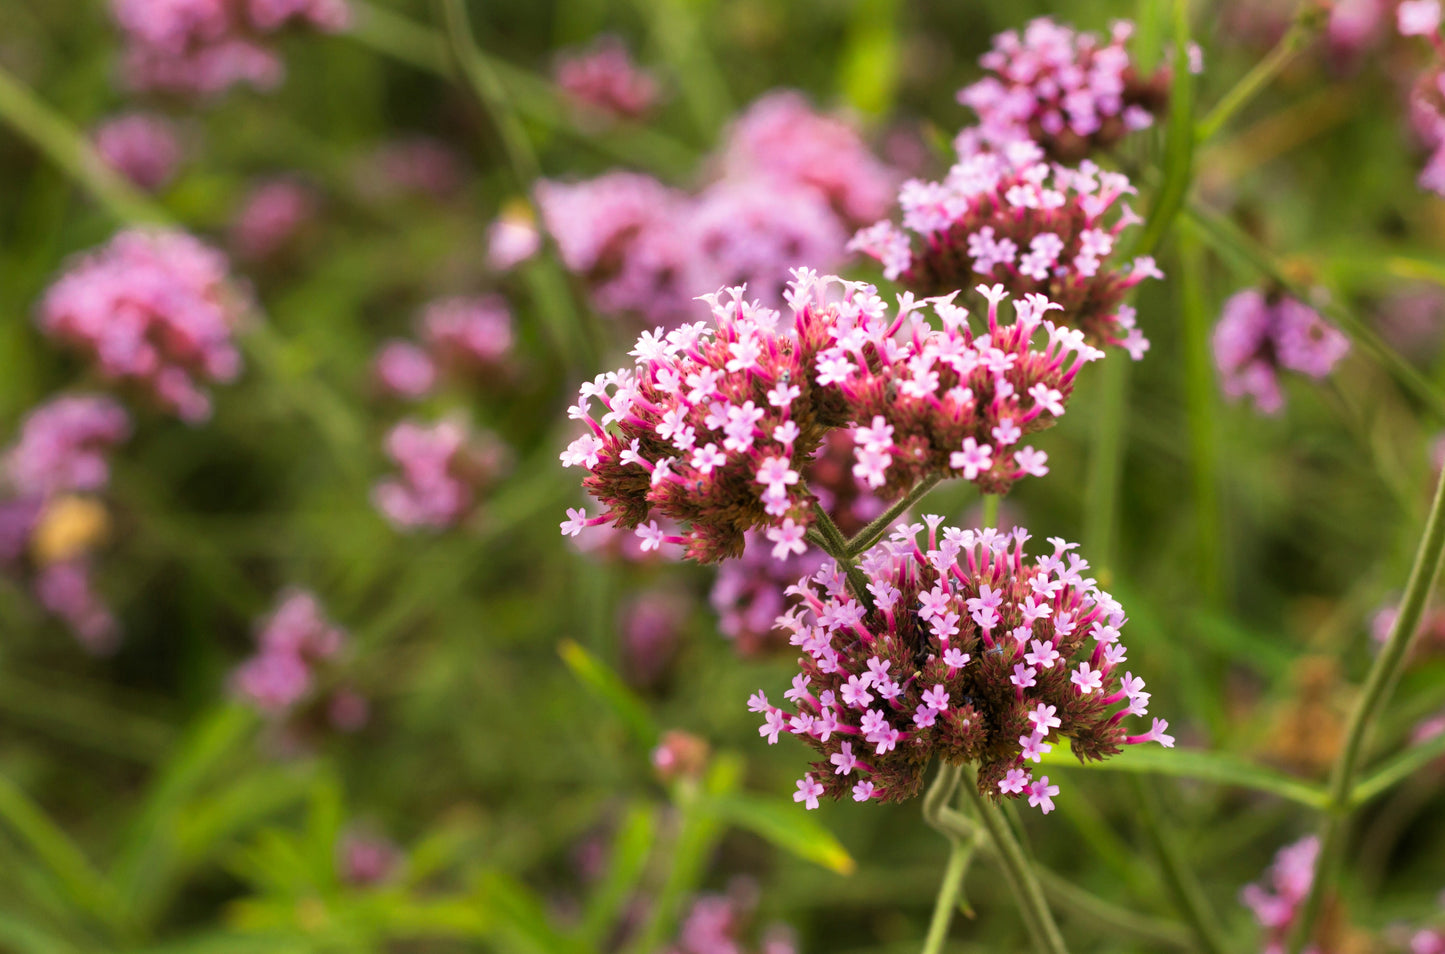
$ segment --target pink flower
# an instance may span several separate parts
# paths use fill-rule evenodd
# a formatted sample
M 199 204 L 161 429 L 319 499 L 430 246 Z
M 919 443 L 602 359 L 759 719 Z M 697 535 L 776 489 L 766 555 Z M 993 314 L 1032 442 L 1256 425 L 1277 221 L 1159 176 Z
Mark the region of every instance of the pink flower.
M 386 440 L 386 452 L 400 468 L 397 476 L 378 483 L 373 490 L 373 501 L 382 514 L 399 530 L 442 529 L 456 525 L 475 509 L 477 492 L 493 482 L 506 465 L 506 450 L 491 434 L 471 432 L 460 420 L 450 418 L 429 426 L 406 420 L 392 429 Z
M 637 119 L 651 111 L 658 98 L 658 85 L 652 75 L 636 66 L 621 41 L 612 36 L 603 36 L 586 49 L 570 52 L 560 57 L 554 74 L 557 85 L 584 111 L 584 119 L 597 112 L 614 117 Z
M 316 597 L 307 591 L 289 590 L 283 594 L 274 612 L 260 623 L 257 634 L 258 652 L 236 669 L 232 678 L 234 687 L 243 698 L 266 714 L 279 715 L 294 707 L 309 692 L 313 682 L 313 669 L 337 658 L 346 644 L 347 635 L 326 618 Z
M 107 245 L 76 260 L 47 292 L 40 306 L 39 323 L 45 333 L 94 361 L 103 377 L 140 387 L 165 409 L 192 423 L 208 418 L 212 406 L 203 384 L 233 380 L 241 370 L 241 357 L 232 335 L 250 306 L 247 298 L 231 283 L 225 257 L 182 232 L 130 230 L 118 234 Z
M 423 397 L 432 391 L 437 381 L 437 369 L 431 358 L 423 348 L 406 341 L 393 339 L 385 343 L 374 360 L 374 374 L 383 389 L 389 394 L 400 398 L 413 399 Z
M 231 244 L 240 258 L 255 262 L 274 258 L 287 249 L 302 228 L 316 217 L 320 199 L 311 188 L 293 179 L 282 177 L 260 182 L 248 192 L 231 226 Z
M 1278 379 L 1279 370 L 1295 371 L 1322 380 L 1349 351 L 1350 341 L 1312 309 L 1292 298 L 1269 299 L 1255 290 L 1245 290 L 1228 299 L 1213 334 L 1213 351 L 1225 395 L 1234 401 L 1248 395 L 1261 413 L 1276 414 L 1283 408 L 1284 398 Z
M 421 319 L 423 338 L 432 354 L 440 364 L 469 371 L 494 370 L 502 367 L 510 356 L 514 342 L 512 314 L 504 299 L 496 295 L 444 298 L 429 303 L 424 310 Z
M 3 455 L 3 475 L 10 487 L 23 497 L 43 497 L 58 493 L 99 491 L 108 485 L 110 473 L 108 455 L 115 446 L 129 438 L 131 428 L 129 416 L 119 404 L 109 397 L 90 395 L 67 395 L 55 398 L 31 410 L 22 422 L 18 439 Z
M 802 654 L 788 709 L 772 706 L 760 692 L 749 705 L 765 719 L 760 734 L 774 739 L 787 724 L 805 728 L 792 734 L 818 754 L 814 769 L 831 766 L 835 771 L 817 773 L 818 796 L 843 797 L 856 782 L 869 782 L 868 798 L 895 802 L 917 795 L 931 757 L 957 764 L 975 762 L 980 793 L 1017 797 L 1030 792 L 1032 804 L 1051 812 L 1059 787 L 1031 780 L 1025 765 L 1051 751 L 1053 733 L 1069 739 L 1072 750 L 1084 758 L 1104 758 L 1143 738 L 1129 736 L 1122 725 L 1143 682 L 1090 666 L 1093 624 L 1123 627 L 1123 608 L 1084 575 L 1089 566 L 1059 540 L 1052 555 L 1029 559 L 1022 552 L 1028 533 L 942 528 L 931 519 L 926 547 L 917 537 L 924 525 L 900 528 L 858 561 L 875 596 L 897 593 L 870 612 L 855 599 L 832 563 L 792 587 L 802 601 L 776 620 Z M 999 617 L 995 630 L 1033 629 L 1036 644 L 1053 639 L 1066 666 L 1040 671 L 1024 664 L 1018 639 L 996 641 L 968 613 L 986 611 Z M 916 621 L 924 615 L 960 621 L 949 638 L 931 637 Z M 1041 586 L 1050 592 L 1051 615 L 1026 619 Z M 1087 672 L 1091 692 L 1077 694 L 1064 672 Z M 1162 742 L 1165 725 L 1160 722 L 1146 736 Z M 858 759 L 859 739 L 868 745 L 866 763 Z M 810 731 L 826 721 L 828 735 Z M 1058 627 L 1058 616 L 1073 622 Z
M 96 151 L 104 163 L 144 191 L 156 192 L 172 180 L 181 159 L 181 147 L 175 125 L 163 116 L 138 112 L 124 114 L 108 119 L 96 128 L 93 134 Z

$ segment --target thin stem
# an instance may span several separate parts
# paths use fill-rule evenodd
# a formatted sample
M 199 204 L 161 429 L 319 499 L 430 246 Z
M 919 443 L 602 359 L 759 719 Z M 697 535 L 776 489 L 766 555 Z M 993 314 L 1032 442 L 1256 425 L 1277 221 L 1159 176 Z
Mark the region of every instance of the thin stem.
M 987 528 L 997 528 L 1001 496 L 997 494 L 985 494 L 982 500 L 982 525 Z
M 1160 862 L 1166 887 L 1173 896 L 1176 908 L 1189 926 L 1197 942 L 1198 949 L 1213 954 L 1225 954 L 1228 949 L 1218 917 L 1210 905 L 1193 870 L 1184 859 L 1177 843 L 1162 817 L 1157 794 L 1150 780 L 1133 775 L 1131 781 L 1142 829 Z
M 1322 910 L 1324 896 L 1333 882 L 1339 863 L 1349 819 L 1354 780 L 1372 724 L 1389 699 L 1407 657 L 1445 554 L 1445 471 L 1441 471 L 1427 522 L 1418 548 L 1398 614 L 1385 645 L 1375 659 L 1347 727 L 1345 742 L 1330 774 L 1329 807 L 1321 829 L 1321 848 L 1315 876 L 1290 940 L 1289 952 L 1299 954 L 1309 939 Z
M 1197 126 L 1196 139 L 1201 143 L 1208 141 L 1241 109 L 1245 106 L 1286 68 L 1300 51 L 1311 31 L 1297 18 L 1291 27 L 1268 54 L 1261 60 L 1231 89 L 1225 95 Z
M 545 313 L 560 312 L 567 329 L 558 334 L 559 345 L 583 366 L 590 367 L 600 346 L 594 339 L 594 329 L 583 319 L 587 312 L 584 295 L 573 285 L 573 277 L 563 263 L 554 238 L 550 233 L 533 197 L 533 185 L 541 176 L 540 165 L 527 133 L 515 111 L 492 63 L 477 45 L 464 0 L 440 0 L 447 31 L 454 57 L 472 89 L 487 111 L 500 137 L 520 194 L 528 205 L 542 241 L 548 273 L 532 289 Z M 559 285 L 568 288 L 568 295 L 549 295 L 543 285 Z
M 1091 561 L 1102 570 L 1111 569 L 1113 562 L 1114 536 L 1122 472 L 1123 436 L 1127 414 L 1126 400 L 1129 365 L 1118 355 L 1104 362 L 1098 408 L 1095 413 L 1095 427 L 1086 488 L 1087 509 L 1084 518 L 1084 535 Z
M 4 68 L 0 66 L 0 119 L 44 153 L 76 182 L 82 186 L 118 220 L 127 223 L 165 223 L 169 218 L 164 211 L 101 161 L 87 139 Z
M 1192 948 L 1191 936 L 1183 926 L 1167 919 L 1138 914 L 1080 888 L 1057 873 L 1038 865 L 1036 869 L 1041 886 L 1053 900 L 1100 925 L 1128 933 L 1140 939 L 1187 950 Z M 943 806 L 931 823 L 940 831 L 954 839 L 976 838 L 982 831 L 974 822 L 957 811 Z M 979 846 L 993 858 L 998 858 L 998 849 L 990 842 L 984 841 Z
M 950 852 L 939 888 L 922 954 L 937 954 L 941 951 L 958 904 L 963 880 L 976 845 L 974 840 L 951 839 Z
M 847 541 L 824 507 L 814 504 L 815 527 L 808 532 L 808 536 L 843 569 L 855 595 L 870 614 L 876 609 L 871 594 L 867 588 L 867 577 L 857 566 L 850 555 Z
M 1197 554 L 1201 589 L 1210 605 L 1218 605 L 1222 597 L 1221 553 L 1216 424 L 1216 401 L 1209 342 L 1210 328 L 1203 284 L 1201 251 L 1196 236 L 1186 232 L 1177 239 L 1181 262 L 1181 287 L 1184 340 L 1184 382 L 1191 451 Z
M 1037 948 L 1046 954 L 1066 954 L 1067 949 L 1043 894 L 1042 887 L 998 808 L 978 791 L 977 785 L 966 779 L 961 787 L 971 800 L 995 848 L 1005 874 L 1014 891 L 1021 916 L 1034 938 Z
M 904 497 L 892 505 L 881 515 L 868 524 L 847 542 L 847 551 L 850 556 L 857 556 L 875 545 L 895 520 L 927 494 L 942 478 L 942 474 L 935 474 L 924 478 Z

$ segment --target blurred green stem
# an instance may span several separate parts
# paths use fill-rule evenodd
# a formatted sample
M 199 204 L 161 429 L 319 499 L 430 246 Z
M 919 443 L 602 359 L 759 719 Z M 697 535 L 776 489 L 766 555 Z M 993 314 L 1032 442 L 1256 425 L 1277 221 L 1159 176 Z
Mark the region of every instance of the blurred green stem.
M 1310 940 L 1323 907 L 1323 901 L 1338 872 L 1350 818 L 1354 782 L 1372 724 L 1389 699 L 1406 659 L 1439 572 L 1445 550 L 1445 470 L 1438 479 L 1434 498 L 1397 615 L 1385 645 L 1377 655 L 1348 723 L 1344 744 L 1332 768 L 1329 787 L 1329 802 L 1320 832 L 1321 848 L 1315 876 L 1289 940 L 1289 954 L 1299 954 Z
M 164 211 L 101 161 L 88 141 L 74 127 L 38 98 L 12 74 L 0 66 L 0 118 L 20 135 L 28 140 L 88 191 L 116 218 L 127 223 L 165 223 L 168 217 Z
M 1211 139 L 1244 107 L 1286 68 L 1300 51 L 1312 32 L 1297 14 L 1294 22 L 1269 53 L 1229 90 L 1197 126 L 1196 142 L 1203 143 Z
M 964 779 L 960 787 L 972 802 L 977 814 L 989 836 L 1006 877 L 1014 893 L 1020 914 L 1034 941 L 1036 948 L 1044 954 L 1066 954 L 1067 949 L 1043 894 L 1043 890 L 1037 877 L 998 807 L 978 791 L 977 785 L 970 779 Z
M 1113 547 L 1122 469 L 1123 437 L 1127 415 L 1126 400 L 1129 366 L 1122 355 L 1112 355 L 1103 362 L 1101 387 L 1094 422 L 1094 437 L 1086 486 L 1086 510 L 1084 522 L 1084 536 L 1093 564 L 1101 570 L 1111 569 L 1114 561 Z
M 541 176 L 540 166 L 528 135 L 512 105 L 491 61 L 483 55 L 475 39 L 465 0 L 440 0 L 447 32 L 456 62 L 475 94 L 487 111 L 500 137 L 521 197 L 526 201 L 543 242 L 547 273 L 543 279 L 550 285 L 567 289 L 568 294 L 539 295 L 538 307 L 545 313 L 561 319 L 563 327 L 557 344 L 578 366 L 591 370 L 602 347 L 594 324 L 586 320 L 588 309 L 584 294 L 576 287 L 533 196 L 534 185 Z
M 1190 438 L 1195 520 L 1200 587 L 1211 606 L 1217 606 L 1222 598 L 1222 549 L 1218 483 L 1215 388 L 1210 355 L 1210 324 L 1203 282 L 1201 249 L 1194 235 L 1186 233 L 1178 237 L 1181 266 L 1181 287 L 1184 342 L 1184 383 Z
M 1166 887 L 1174 897 L 1176 910 L 1184 917 L 1195 938 L 1197 949 L 1208 954 L 1226 954 L 1228 949 L 1218 917 L 1211 907 L 1193 870 L 1183 856 L 1175 839 L 1164 820 L 1152 779 L 1131 775 L 1130 780 L 1141 828 L 1160 862 Z
M 1001 496 L 997 494 L 985 494 L 982 499 L 982 513 L 981 518 L 983 527 L 992 528 L 997 527 Z

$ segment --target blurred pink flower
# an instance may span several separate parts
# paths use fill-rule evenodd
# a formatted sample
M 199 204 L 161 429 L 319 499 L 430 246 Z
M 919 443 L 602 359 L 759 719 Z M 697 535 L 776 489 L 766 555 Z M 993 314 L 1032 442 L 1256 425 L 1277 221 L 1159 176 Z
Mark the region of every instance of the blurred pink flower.
M 326 618 L 316 597 L 310 592 L 292 589 L 283 593 L 275 610 L 261 622 L 256 637 L 258 651 L 234 671 L 232 678 L 234 687 L 242 697 L 264 713 L 275 715 L 285 713 L 305 697 L 313 684 L 313 667 L 338 657 L 347 642 L 347 634 Z
M 417 399 L 425 396 L 431 392 L 437 383 L 438 375 L 436 365 L 426 350 L 415 344 L 401 339 L 391 339 L 384 343 L 373 362 L 374 376 L 384 392 L 390 396 L 407 399 Z
M 313 189 L 290 178 L 278 178 L 259 183 L 246 194 L 231 226 L 230 241 L 238 256 L 249 261 L 261 261 L 274 257 L 288 245 L 302 227 L 315 217 L 319 204 L 317 196 Z
M 450 418 L 429 426 L 408 420 L 396 425 L 386 439 L 386 452 L 399 467 L 399 475 L 379 482 L 373 489 L 373 500 L 379 511 L 399 530 L 444 529 L 460 522 L 475 509 L 477 492 L 490 483 L 505 468 L 505 448 L 489 434 L 474 434 L 459 419 Z
M 79 491 L 91 492 L 103 489 L 108 483 L 110 474 L 108 456 L 113 447 L 129 437 L 131 428 L 129 416 L 117 402 L 108 397 L 93 395 L 62 395 L 32 409 L 22 423 L 19 436 L 3 457 L 3 475 L 6 483 L 20 496 L 43 497 L 56 493 Z
M 171 181 L 181 160 L 181 147 L 174 123 L 161 115 L 135 112 L 112 117 L 98 126 L 93 134 L 96 151 L 105 164 L 143 190 L 155 192 Z
M 426 306 L 421 317 L 422 337 L 435 361 L 440 365 L 469 370 L 499 369 L 509 356 L 513 345 L 512 314 L 505 300 L 497 294 L 469 297 L 452 297 L 435 300 Z
M 1213 352 L 1225 395 L 1234 401 L 1248 395 L 1262 414 L 1276 414 L 1283 408 L 1284 396 L 1277 377 L 1280 370 L 1294 371 L 1322 380 L 1349 351 L 1350 340 L 1310 307 L 1295 299 L 1281 296 L 1272 299 L 1253 289 L 1233 295 L 1225 304 L 1213 334 Z
M 652 109 L 658 98 L 658 84 L 652 75 L 634 64 L 624 44 L 615 36 L 603 36 L 585 49 L 570 51 L 560 56 L 554 73 L 556 83 L 577 106 L 585 110 L 600 112 L 606 116 L 633 119 L 642 117 Z
M 202 385 L 233 380 L 241 371 L 241 355 L 233 340 L 234 332 L 251 303 L 231 281 L 225 256 L 183 232 L 130 230 L 118 234 L 105 246 L 77 259 L 46 293 L 40 307 L 39 321 L 42 331 L 91 359 L 104 377 L 131 384 L 150 394 L 161 407 L 194 424 L 211 414 L 211 400 Z

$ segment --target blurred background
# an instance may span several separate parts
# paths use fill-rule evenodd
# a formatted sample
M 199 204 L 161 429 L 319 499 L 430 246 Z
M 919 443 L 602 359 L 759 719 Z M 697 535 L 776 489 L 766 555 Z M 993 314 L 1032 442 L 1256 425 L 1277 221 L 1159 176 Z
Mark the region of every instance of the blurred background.
M 830 804 L 806 814 L 790 800 L 805 749 L 761 744 L 747 695 L 786 689 L 793 657 L 767 634 L 768 567 L 705 568 L 606 539 L 579 546 L 556 529 L 584 494 L 557 456 L 578 431 L 566 413 L 580 382 L 621 364 L 649 317 L 596 292 L 617 265 L 602 258 L 570 273 L 535 239 L 529 185 L 539 174 L 558 189 L 624 170 L 648 176 L 692 215 L 731 181 L 729 150 L 751 105 L 782 89 L 847 130 L 879 166 L 887 205 L 824 222 L 766 220 L 699 293 L 751 272 L 745 249 L 794 228 L 790 250 L 827 248 L 825 268 L 880 281 L 877 266 L 836 246 L 859 226 L 889 215 L 901 179 L 945 173 L 955 133 L 974 119 L 956 100 L 996 33 L 1043 15 L 1105 34 L 1113 18 L 1135 18 L 1134 56 L 1160 63 L 1171 12 L 1167 4 L 826 0 L 544 0 L 441 6 L 403 0 L 353 2 L 344 29 L 285 29 L 265 39 L 285 78 L 199 95 L 127 85 L 124 33 L 102 2 L 0 3 L 0 113 L 0 442 L 19 447 L 29 413 L 62 393 L 117 394 L 130 416 L 108 447 L 109 481 L 34 505 L 0 567 L 0 951 L 560 951 L 730 950 L 907 951 L 923 938 L 948 846 L 911 804 Z M 1377 3 L 1367 29 L 1308 4 L 1299 50 L 1258 96 L 1197 150 L 1191 204 L 1156 254 L 1168 279 L 1143 286 L 1135 304 L 1153 349 L 1119 374 L 1123 412 L 1109 405 L 1105 375 L 1084 373 L 1068 416 L 1039 440 L 1053 471 L 1005 499 L 1001 519 L 1082 543 L 1102 583 L 1128 610 L 1131 658 L 1183 748 L 1205 749 L 1318 785 L 1337 754 L 1346 714 L 1373 655 L 1376 614 L 1398 600 L 1430 499 L 1440 420 L 1365 348 L 1356 347 L 1327 380 L 1290 379 L 1277 415 L 1222 398 L 1207 339 L 1226 298 L 1269 277 L 1200 222 L 1227 216 L 1280 274 L 1375 332 L 1422 381 L 1445 385 L 1445 206 L 1414 184 L 1427 152 L 1410 126 L 1408 97 L 1429 53 L 1395 34 L 1392 3 Z M 1299 800 L 1214 781 L 1060 765 L 1069 787 L 1051 816 L 1021 815 L 1032 853 L 1065 887 L 1054 904 L 1077 951 L 1178 951 L 1192 947 L 1139 820 L 1152 805 L 1221 921 L 1230 950 L 1261 950 L 1260 928 L 1238 893 L 1317 822 Z M 42 329 L 46 289 L 121 228 L 161 216 L 227 254 L 234 294 L 253 303 L 234 331 L 242 369 L 210 390 L 210 417 L 190 422 L 108 381 Z M 1438 917 L 1445 876 L 1445 807 L 1438 756 L 1369 803 L 1353 836 L 1342 894 L 1327 913 L 1341 951 L 1405 949 L 1402 931 Z M 1204 58 L 1195 98 L 1203 115 L 1288 33 L 1296 3 L 1193 3 L 1188 20 Z M 106 121 L 138 110 L 166 123 L 174 151 L 163 179 L 98 200 L 53 158 L 96 138 Z M 1426 633 L 1372 742 L 1371 763 L 1406 749 L 1445 705 L 1445 626 Z M 1022 950 L 1026 938 L 988 857 L 973 866 L 949 950 Z M 383 489 L 405 463 L 439 452 L 427 440 L 468 445 L 464 500 L 441 515 L 412 513 Z M 1162 176 L 1163 121 L 1103 159 L 1132 175 L 1146 210 Z M 602 101 L 566 65 L 598 51 L 625 56 L 647 81 Z M 979 520 L 977 494 L 961 484 L 940 488 L 925 508 L 967 526 Z M 295 672 L 267 652 L 285 639 L 306 643 Z M 470 30 L 480 51 L 458 67 L 453 42 Z M 394 435 L 403 420 L 452 430 Z M 45 106 L 27 132 L 22 101 Z M 25 494 L 7 486 L 7 522 Z M 447 300 L 463 332 L 445 333 Z

